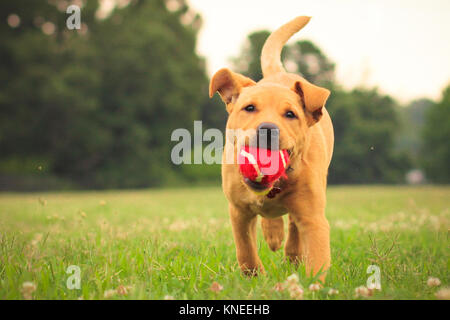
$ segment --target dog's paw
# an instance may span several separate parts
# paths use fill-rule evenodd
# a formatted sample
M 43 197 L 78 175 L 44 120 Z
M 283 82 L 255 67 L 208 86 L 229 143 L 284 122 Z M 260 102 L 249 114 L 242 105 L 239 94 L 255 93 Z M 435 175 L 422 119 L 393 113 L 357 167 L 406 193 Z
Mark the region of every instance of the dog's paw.
M 265 274 L 265 270 L 263 266 L 261 265 L 256 267 L 250 268 L 246 266 L 241 266 L 241 270 L 244 275 L 248 277 L 255 277 L 259 275 L 263 275 Z
M 264 238 L 267 243 L 269 247 L 272 251 L 276 251 L 281 248 L 284 238 L 284 234 L 283 221 L 282 217 L 275 219 L 268 219 L 262 218 L 261 223 Z
M 302 260 L 299 254 L 295 253 L 287 252 L 285 252 L 285 259 L 291 263 L 297 266 L 302 262 Z
M 266 241 L 270 249 L 271 250 L 275 252 L 281 248 L 283 240 L 283 236 L 278 234 L 272 234 L 264 239 L 266 240 Z

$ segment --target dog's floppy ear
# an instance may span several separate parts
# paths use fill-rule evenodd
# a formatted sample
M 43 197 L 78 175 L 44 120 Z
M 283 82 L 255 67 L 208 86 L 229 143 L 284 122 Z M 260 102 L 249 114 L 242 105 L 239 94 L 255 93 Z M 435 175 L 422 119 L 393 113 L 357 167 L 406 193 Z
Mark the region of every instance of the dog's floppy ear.
M 308 125 L 311 126 L 318 122 L 322 116 L 322 110 L 331 92 L 327 89 L 320 87 L 314 85 L 305 80 L 306 81 L 296 81 L 293 90 L 299 94 L 302 101 L 307 120 Z
M 231 71 L 229 69 L 223 68 L 216 72 L 210 81 L 209 92 L 211 98 L 217 90 L 218 91 L 222 99 L 227 106 L 227 110 L 230 112 L 229 108 L 229 104 L 235 101 L 239 95 L 243 87 L 251 86 L 257 84 L 249 78 Z

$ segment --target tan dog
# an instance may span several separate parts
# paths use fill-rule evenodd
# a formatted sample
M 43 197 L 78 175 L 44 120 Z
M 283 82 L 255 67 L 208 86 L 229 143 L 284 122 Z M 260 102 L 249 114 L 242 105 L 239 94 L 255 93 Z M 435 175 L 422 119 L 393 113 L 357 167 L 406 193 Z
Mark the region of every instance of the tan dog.
M 283 215 L 289 213 L 288 237 L 285 246 L 285 255 L 293 262 L 305 262 L 307 273 L 316 275 L 320 271 L 320 278 L 323 282 L 330 263 L 329 225 L 325 215 L 327 174 L 333 151 L 334 137 L 331 119 L 324 106 L 330 92 L 326 89 L 313 85 L 298 75 L 286 73 L 281 64 L 280 55 L 283 46 L 291 36 L 304 27 L 311 18 L 302 16 L 294 19 L 271 34 L 263 48 L 261 58 L 262 69 L 264 78 L 257 83 L 250 79 L 227 69 L 221 69 L 213 77 L 210 83 L 210 97 L 218 90 L 229 114 L 227 129 L 255 129 L 256 134 L 261 124 L 269 123 L 279 129 L 279 148 L 288 150 L 291 161 L 287 180 L 280 180 L 275 185 L 282 190 L 274 199 L 255 194 L 255 185 L 244 181 L 236 161 L 232 164 L 223 163 L 222 170 L 223 190 L 229 202 L 229 208 L 239 265 L 244 273 L 252 275 L 265 271 L 257 254 L 256 231 L 256 222 L 258 214 L 262 216 L 262 226 L 264 237 L 272 251 L 276 251 L 281 247 L 284 236 Z M 235 151 L 240 147 L 236 142 L 226 141 L 226 150 L 232 144 L 231 150 Z

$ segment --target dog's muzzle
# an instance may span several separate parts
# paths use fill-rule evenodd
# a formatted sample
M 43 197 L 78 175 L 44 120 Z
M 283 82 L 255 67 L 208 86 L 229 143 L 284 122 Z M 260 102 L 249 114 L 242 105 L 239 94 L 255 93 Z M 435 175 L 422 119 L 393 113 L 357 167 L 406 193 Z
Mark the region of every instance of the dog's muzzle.
M 258 148 L 268 149 L 275 150 L 279 150 L 279 144 L 280 132 L 279 128 L 276 124 L 268 122 L 262 122 L 257 128 L 257 144 Z

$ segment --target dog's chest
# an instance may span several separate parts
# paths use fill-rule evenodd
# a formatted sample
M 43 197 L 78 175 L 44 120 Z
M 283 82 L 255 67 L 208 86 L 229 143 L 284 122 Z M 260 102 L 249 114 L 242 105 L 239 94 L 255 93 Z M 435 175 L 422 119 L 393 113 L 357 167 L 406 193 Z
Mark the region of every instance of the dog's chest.
M 254 213 L 258 214 L 266 218 L 274 218 L 278 217 L 287 213 L 287 209 L 283 206 L 281 202 L 274 199 L 272 200 L 265 197 L 260 197 L 262 198 L 248 204 L 249 209 Z

